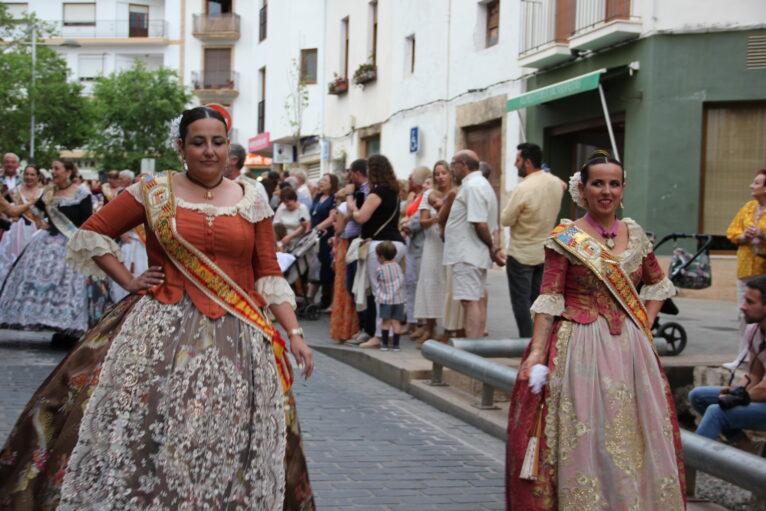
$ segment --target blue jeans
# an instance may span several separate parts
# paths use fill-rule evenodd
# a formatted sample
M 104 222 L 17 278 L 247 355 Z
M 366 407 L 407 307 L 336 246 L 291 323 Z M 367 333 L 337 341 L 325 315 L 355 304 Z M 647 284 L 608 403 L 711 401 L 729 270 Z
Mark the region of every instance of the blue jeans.
M 689 395 L 689 399 L 692 406 L 697 412 L 704 415 L 696 431 L 700 435 L 715 440 L 721 433 L 731 442 L 735 441 L 742 437 L 742 429 L 757 430 L 766 430 L 766 402 L 752 402 L 745 406 L 736 406 L 728 410 L 722 410 L 717 403 L 719 394 L 722 387 L 707 386 L 694 388 Z

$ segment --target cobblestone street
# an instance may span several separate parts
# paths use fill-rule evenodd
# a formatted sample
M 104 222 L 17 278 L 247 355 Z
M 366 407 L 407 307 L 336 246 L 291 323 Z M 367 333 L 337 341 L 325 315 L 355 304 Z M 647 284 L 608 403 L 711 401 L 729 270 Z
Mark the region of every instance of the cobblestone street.
M 504 447 L 500 441 L 373 378 L 315 351 L 317 371 L 308 383 L 298 380 L 295 386 L 310 474 L 319 510 L 409 510 L 471 511 L 503 509 L 503 469 Z M 0 436 L 4 441 L 27 400 L 63 356 L 63 352 L 52 351 L 47 342 L 39 340 L 9 340 L 20 336 L 4 331 L 0 337 Z

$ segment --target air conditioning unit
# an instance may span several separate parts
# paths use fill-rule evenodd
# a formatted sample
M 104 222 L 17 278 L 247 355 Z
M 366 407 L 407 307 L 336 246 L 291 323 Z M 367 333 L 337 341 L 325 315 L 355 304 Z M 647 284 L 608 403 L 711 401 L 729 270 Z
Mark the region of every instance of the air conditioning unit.
M 291 163 L 295 162 L 295 148 L 292 144 L 273 143 L 272 147 L 273 151 L 273 162 L 278 164 Z

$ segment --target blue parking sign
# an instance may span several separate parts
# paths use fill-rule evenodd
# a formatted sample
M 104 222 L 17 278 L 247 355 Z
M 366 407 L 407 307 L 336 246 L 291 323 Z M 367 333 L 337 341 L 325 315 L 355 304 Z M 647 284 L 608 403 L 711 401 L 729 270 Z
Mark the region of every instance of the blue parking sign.
M 409 149 L 410 153 L 414 153 L 418 152 L 419 148 L 419 127 L 412 127 L 410 130 L 410 136 Z

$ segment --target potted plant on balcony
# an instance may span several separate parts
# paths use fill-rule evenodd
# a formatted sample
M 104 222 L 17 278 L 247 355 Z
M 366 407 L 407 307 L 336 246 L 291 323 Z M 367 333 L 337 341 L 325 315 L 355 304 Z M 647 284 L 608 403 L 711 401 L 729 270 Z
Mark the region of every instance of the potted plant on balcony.
M 332 81 L 328 84 L 328 94 L 339 95 L 348 92 L 348 81 L 346 77 L 340 76 L 336 73 L 334 73 L 334 77 Z
M 359 85 L 363 85 L 370 82 L 376 80 L 377 74 L 377 69 L 375 64 L 371 58 L 369 62 L 364 63 L 359 66 L 355 72 L 353 78 L 355 84 Z

